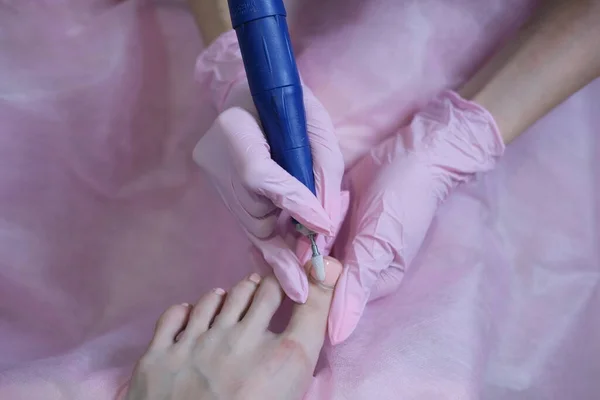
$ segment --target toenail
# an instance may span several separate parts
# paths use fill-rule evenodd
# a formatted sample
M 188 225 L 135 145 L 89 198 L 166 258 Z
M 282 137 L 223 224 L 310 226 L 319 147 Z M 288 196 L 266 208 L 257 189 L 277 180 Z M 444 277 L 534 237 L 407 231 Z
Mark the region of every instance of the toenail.
M 225 290 L 224 290 L 221 288 L 217 288 L 213 289 L 214 293 L 220 296 L 225 294 Z
M 313 282 L 322 288 L 328 290 L 333 290 L 343 268 L 341 263 L 337 260 L 331 257 L 324 257 L 325 271 L 325 277 L 322 281 L 317 278 L 316 273 L 310 261 L 307 264 L 305 268 L 307 268 L 309 276 Z
M 256 273 L 252 273 L 249 277 L 248 279 L 252 282 L 256 284 L 260 283 L 261 279 L 261 276 Z

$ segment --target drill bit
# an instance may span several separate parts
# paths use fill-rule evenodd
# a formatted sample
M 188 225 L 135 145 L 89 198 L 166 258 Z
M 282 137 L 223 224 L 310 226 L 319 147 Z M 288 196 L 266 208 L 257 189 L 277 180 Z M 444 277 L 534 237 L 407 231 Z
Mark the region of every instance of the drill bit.
M 315 279 L 319 282 L 323 282 L 325 279 L 325 269 L 323 256 L 320 253 L 317 245 L 315 239 L 316 234 L 297 222 L 296 230 L 305 236 L 309 238 L 310 242 L 312 255 L 311 258 L 312 267 L 315 273 L 314 275 Z
M 312 266 L 315 273 L 315 277 L 318 282 L 323 282 L 325 279 L 325 269 L 323 257 L 320 253 L 315 240 L 315 234 L 311 232 L 308 236 L 311 244 L 312 258 L 311 256 Z

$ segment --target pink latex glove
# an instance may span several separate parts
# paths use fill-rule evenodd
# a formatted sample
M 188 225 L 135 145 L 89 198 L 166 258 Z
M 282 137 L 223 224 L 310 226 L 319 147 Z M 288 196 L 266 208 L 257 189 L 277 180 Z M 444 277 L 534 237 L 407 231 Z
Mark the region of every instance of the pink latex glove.
M 279 215 L 283 211 L 316 233 L 334 237 L 347 207 L 340 190 L 344 167 L 343 159 L 330 117 L 324 108 L 308 88 L 304 87 L 304 100 L 307 117 L 307 128 L 312 151 L 317 198 L 308 189 L 279 166 L 271 159 L 269 147 L 257 121 L 255 108 L 252 101 L 235 32 L 231 31 L 218 38 L 199 58 L 196 67 L 196 79 L 209 90 L 215 107 L 221 113 L 211 127 L 198 143 L 194 151 L 194 160 L 209 176 L 229 210 L 235 215 L 248 237 L 271 267 L 287 295 L 296 302 L 305 302 L 308 294 L 308 282 L 299 257 L 306 259 L 306 239 L 295 236 L 293 244 L 288 241 L 290 236 L 280 233 Z
M 477 104 L 465 100 L 453 92 L 444 92 L 416 114 L 410 125 L 375 148 L 351 169 L 348 182 L 351 190 L 352 207 L 349 216 L 350 232 L 341 256 L 345 268 L 338 282 L 329 318 L 329 336 L 333 345 L 342 342 L 353 332 L 368 301 L 387 295 L 399 286 L 405 270 L 419 250 L 438 206 L 455 186 L 472 178 L 476 173 L 492 169 L 504 150 L 504 144 L 491 114 Z

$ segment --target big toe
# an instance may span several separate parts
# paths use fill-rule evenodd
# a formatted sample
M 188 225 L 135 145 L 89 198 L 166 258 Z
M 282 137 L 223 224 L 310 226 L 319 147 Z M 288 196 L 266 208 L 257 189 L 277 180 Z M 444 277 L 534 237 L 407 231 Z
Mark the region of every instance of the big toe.
M 284 334 L 295 341 L 299 342 L 306 350 L 311 360 L 316 361 L 323 345 L 327 327 L 327 321 L 330 307 L 333 295 L 333 290 L 343 268 L 341 263 L 332 257 L 324 257 L 325 271 L 325 278 L 322 282 L 318 282 L 316 278 L 316 274 L 313 270 L 311 262 L 307 263 L 307 270 L 311 277 L 308 298 L 305 304 L 296 304 L 294 308 L 291 320 Z

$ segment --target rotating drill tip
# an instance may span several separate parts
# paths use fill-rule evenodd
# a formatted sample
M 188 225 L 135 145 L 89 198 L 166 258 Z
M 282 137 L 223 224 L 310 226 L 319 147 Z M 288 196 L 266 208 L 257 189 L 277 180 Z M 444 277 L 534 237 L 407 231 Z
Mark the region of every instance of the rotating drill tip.
M 325 279 L 325 269 L 323 256 L 320 253 L 317 245 L 315 239 L 315 234 L 312 233 L 308 235 L 311 244 L 312 258 L 311 256 L 312 267 L 315 273 L 314 276 L 318 282 L 323 282 Z

